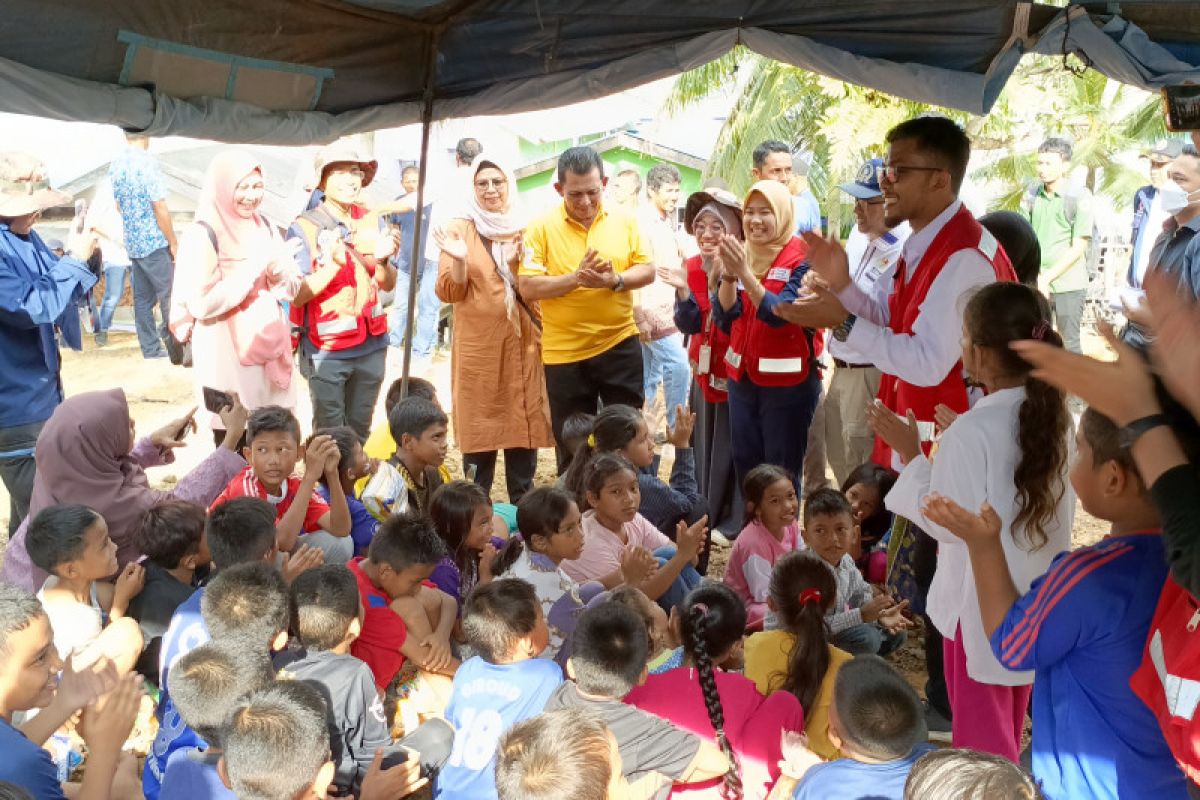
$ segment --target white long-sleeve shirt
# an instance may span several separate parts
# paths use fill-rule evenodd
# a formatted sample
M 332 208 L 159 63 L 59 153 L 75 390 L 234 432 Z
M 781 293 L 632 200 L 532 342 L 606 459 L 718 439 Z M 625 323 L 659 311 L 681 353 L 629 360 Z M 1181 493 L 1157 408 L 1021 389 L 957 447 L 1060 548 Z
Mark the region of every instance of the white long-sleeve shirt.
M 995 282 L 995 272 L 988 260 L 975 248 L 959 250 L 951 255 L 936 279 L 932 282 L 914 325 L 912 334 L 893 333 L 888 327 L 887 300 L 866 295 L 853 281 L 837 295 L 844 306 L 858 317 L 845 343 L 882 371 L 915 386 L 937 386 L 961 358 L 963 297 L 972 289 Z M 956 200 L 922 230 L 909 235 L 901 252 L 909 276 L 922 267 L 921 261 L 936 236 L 961 207 L 961 201 Z
M 932 462 L 922 455 L 906 465 L 898 481 L 884 501 L 888 509 L 912 521 L 939 542 L 936 569 L 927 599 L 927 613 L 942 635 L 960 640 L 966 654 L 968 674 L 976 681 L 996 685 L 1024 685 L 1033 682 L 1033 672 L 1011 672 L 997 662 L 983 627 L 972 567 L 966 545 L 952 533 L 926 519 L 920 510 L 925 497 L 932 492 L 940 493 L 976 514 L 985 500 L 996 510 L 1002 521 L 1001 539 L 1011 576 L 1019 594 L 1028 591 L 1033 580 L 1045 572 L 1056 555 L 1070 548 L 1075 497 L 1069 482 L 1067 465 L 1059 478 L 1063 491 L 1054 518 L 1046 528 L 1047 542 L 1036 550 L 1029 551 L 1024 529 L 1014 530 L 1012 523 L 1020 511 L 1013 476 L 1021 455 L 1017 437 L 1019 408 L 1025 397 L 1024 387 L 1000 390 L 980 399 L 971 410 L 960 416 L 942 437 Z
M 885 326 L 888 322 L 887 298 L 892 287 L 892 280 L 903 246 L 911 231 L 907 222 L 902 222 L 881 236 L 871 239 L 862 252 L 856 267 L 851 269 L 851 281 L 864 297 L 870 298 L 872 307 L 882 309 L 883 318 L 879 322 Z M 871 363 L 870 359 L 860 353 L 848 344 L 830 337 L 827 341 L 827 348 L 831 356 L 851 364 Z M 859 312 L 848 308 L 853 314 Z

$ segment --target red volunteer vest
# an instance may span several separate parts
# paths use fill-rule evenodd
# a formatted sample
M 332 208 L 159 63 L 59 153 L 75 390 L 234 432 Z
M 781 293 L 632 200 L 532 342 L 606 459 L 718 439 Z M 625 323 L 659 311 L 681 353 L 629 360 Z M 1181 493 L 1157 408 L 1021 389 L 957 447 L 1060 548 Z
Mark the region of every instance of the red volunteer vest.
M 377 287 L 374 279 L 375 258 L 360 255 L 353 247 L 359 229 L 355 226 L 342 254 L 333 258 L 340 268 L 337 274 L 323 290 L 303 306 L 291 305 L 289 314 L 291 323 L 321 351 L 341 351 L 361 345 L 369 336 L 379 336 L 387 332 L 386 313 L 379 300 Z M 320 254 L 322 234 L 340 236 L 336 221 L 322 206 L 300 216 L 295 223 L 304 235 L 312 260 L 312 269 L 317 269 Z M 362 206 L 351 206 L 351 218 L 356 221 L 366 218 L 369 212 Z
M 728 378 L 734 380 L 748 379 L 756 385 L 766 387 L 781 387 L 798 385 L 807 379 L 811 362 L 810 330 L 791 324 L 775 327 L 768 325 L 757 318 L 757 309 L 744 291 L 741 296 L 742 312 L 731 326 L 730 343 L 725 355 Z M 807 247 L 801 238 L 793 237 L 778 255 L 761 282 L 767 292 L 779 294 L 797 271 L 804 271 Z
M 1142 663 L 1130 680 L 1130 688 L 1150 709 L 1157 719 L 1166 741 L 1179 766 L 1193 783 L 1200 783 L 1200 720 L 1197 713 L 1200 702 L 1200 617 L 1200 604 L 1172 578 L 1168 577 L 1151 624 Z
M 688 286 L 701 313 L 702 321 L 701 333 L 690 336 L 689 347 L 689 359 L 694 367 L 697 384 L 706 400 L 713 403 L 723 403 L 727 401 L 727 373 L 725 357 L 729 344 L 729 336 L 719 329 L 713 320 L 707 274 L 703 270 L 701 256 L 694 256 L 685 262 Z M 702 370 L 701 348 L 707 348 L 707 370 Z
M 976 250 L 991 264 L 997 281 L 1016 281 L 1016 276 L 1008 257 L 991 234 L 984 229 L 963 205 L 938 233 L 911 276 L 902 257 L 896 271 L 894 287 L 888 299 L 890 316 L 889 329 L 895 334 L 912 335 L 923 303 L 930 288 L 952 255 L 966 249 Z M 887 407 L 901 416 L 912 410 L 919 425 L 929 428 L 923 435 L 923 446 L 928 454 L 934 422 L 934 410 L 938 404 L 944 404 L 959 414 L 968 410 L 968 400 L 962 365 L 959 360 L 938 385 L 932 386 L 914 386 L 893 375 L 883 374 L 878 397 Z M 873 453 L 873 461 L 888 468 L 892 466 L 892 450 L 877 436 Z

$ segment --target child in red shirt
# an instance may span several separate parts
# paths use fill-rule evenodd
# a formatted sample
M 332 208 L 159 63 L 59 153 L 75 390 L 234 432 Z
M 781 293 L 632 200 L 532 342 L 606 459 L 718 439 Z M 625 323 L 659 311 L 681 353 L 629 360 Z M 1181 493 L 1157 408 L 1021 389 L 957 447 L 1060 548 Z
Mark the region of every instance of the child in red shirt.
M 254 411 L 247 422 L 246 445 L 242 452 L 249 465 L 232 480 L 212 504 L 211 509 L 234 497 L 249 496 L 268 500 L 276 509 L 277 547 L 281 552 L 290 552 L 296 547 L 300 534 L 323 530 L 337 538 L 349 537 L 351 526 L 350 514 L 338 472 L 340 454 L 335 442 L 328 436 L 315 436 L 307 448 L 302 446 L 299 422 L 291 412 L 279 406 L 265 406 Z M 327 476 L 330 487 L 330 500 L 327 504 L 315 490 L 322 473 Z M 304 461 L 305 471 L 302 477 L 292 472 L 300 460 Z M 307 502 L 300 504 L 294 502 L 296 498 L 306 498 Z

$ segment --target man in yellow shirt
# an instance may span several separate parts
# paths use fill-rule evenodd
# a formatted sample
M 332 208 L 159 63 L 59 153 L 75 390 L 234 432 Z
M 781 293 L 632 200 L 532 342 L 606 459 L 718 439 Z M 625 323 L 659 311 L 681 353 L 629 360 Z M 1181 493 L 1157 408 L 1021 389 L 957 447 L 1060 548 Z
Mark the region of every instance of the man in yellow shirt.
M 626 404 L 639 409 L 643 404 L 643 362 L 630 291 L 652 283 L 656 271 L 634 216 L 621 211 L 609 212 L 601 206 L 606 180 L 601 156 L 591 147 L 573 147 L 560 156 L 555 187 L 564 202 L 530 224 L 524 235 L 525 259 L 518 276 L 518 290 L 526 301 L 540 301 L 543 320 L 542 350 L 548 398 L 560 469 L 567 459 L 561 436 L 563 421 L 576 412 L 595 414 L 601 405 Z

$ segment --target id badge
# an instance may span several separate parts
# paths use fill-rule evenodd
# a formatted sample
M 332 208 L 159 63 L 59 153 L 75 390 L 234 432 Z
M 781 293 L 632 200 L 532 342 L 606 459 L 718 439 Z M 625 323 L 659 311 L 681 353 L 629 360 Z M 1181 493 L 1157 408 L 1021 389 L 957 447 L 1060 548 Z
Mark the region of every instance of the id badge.
M 706 345 L 701 345 L 698 352 L 698 361 L 697 370 L 698 374 L 709 374 L 711 367 L 711 359 L 712 351 L 710 346 Z

